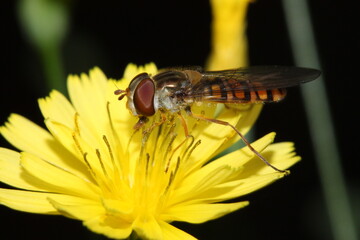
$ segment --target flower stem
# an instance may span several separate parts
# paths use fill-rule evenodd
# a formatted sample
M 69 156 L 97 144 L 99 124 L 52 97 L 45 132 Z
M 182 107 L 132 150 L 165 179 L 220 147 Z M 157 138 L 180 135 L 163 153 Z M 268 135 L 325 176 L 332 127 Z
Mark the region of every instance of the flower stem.
M 20 0 L 17 8 L 19 21 L 29 42 L 39 54 L 42 62 L 46 81 L 46 85 L 48 89 L 56 89 L 65 94 L 65 82 L 61 54 L 61 45 L 67 33 L 69 20 L 69 10 L 65 1 L 37 0 Z
M 352 215 L 344 179 L 340 162 L 340 157 L 336 142 L 335 135 L 326 93 L 323 81 L 320 79 L 302 86 L 302 92 L 315 151 L 316 159 L 318 163 L 318 169 L 322 184 L 333 233 L 335 240 L 340 240 L 344 239 L 351 240 L 357 240 L 354 220 Z M 306 0 L 283 0 L 284 9 L 296 64 L 302 66 L 307 66 L 316 68 L 320 68 L 320 61 L 317 52 L 307 4 Z
M 45 47 L 44 47 L 39 50 L 41 57 L 43 67 L 47 86 L 48 90 L 56 89 L 64 94 L 66 93 L 66 89 L 65 78 L 62 62 L 62 58 L 60 52 L 60 47 L 59 47 L 55 45 L 49 45 Z

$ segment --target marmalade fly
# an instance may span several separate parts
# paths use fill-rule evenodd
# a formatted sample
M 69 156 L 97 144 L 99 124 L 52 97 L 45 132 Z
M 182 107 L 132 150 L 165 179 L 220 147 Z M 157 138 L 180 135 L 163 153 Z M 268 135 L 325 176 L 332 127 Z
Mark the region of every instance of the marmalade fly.
M 127 107 L 134 116 L 138 116 L 139 120 L 133 129 L 138 130 L 147 122 L 148 117 L 152 116 L 159 110 L 162 114 L 162 123 L 166 121 L 165 112 L 177 114 L 184 128 L 186 137 L 190 136 L 184 119 L 179 112 L 184 109 L 188 115 L 197 119 L 228 126 L 232 128 L 241 138 L 251 151 L 261 159 L 266 164 L 278 172 L 286 172 L 285 170 L 281 170 L 272 165 L 257 151 L 252 146 L 236 127 L 225 121 L 210 118 L 192 113 L 191 108 L 192 104 L 199 102 L 232 104 L 247 104 L 269 102 L 277 102 L 283 99 L 286 94 L 286 88 L 294 86 L 314 80 L 320 75 L 320 71 L 308 68 L 280 66 L 255 66 L 242 68 L 218 71 L 203 71 L 200 67 L 178 68 L 171 68 L 163 70 L 151 77 L 147 72 L 139 74 L 133 78 L 127 89 L 123 90 L 118 89 L 114 93 L 119 96 L 119 101 L 127 96 Z

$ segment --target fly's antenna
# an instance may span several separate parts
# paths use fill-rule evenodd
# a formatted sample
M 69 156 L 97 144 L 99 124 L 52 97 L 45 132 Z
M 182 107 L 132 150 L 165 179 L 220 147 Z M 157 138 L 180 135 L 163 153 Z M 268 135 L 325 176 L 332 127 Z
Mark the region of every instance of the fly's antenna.
M 120 89 L 116 84 L 114 81 L 114 84 L 117 89 L 117 90 L 114 91 L 115 96 L 116 95 L 120 95 L 118 98 L 118 100 L 121 100 L 128 94 L 129 90 L 128 88 L 124 90 Z

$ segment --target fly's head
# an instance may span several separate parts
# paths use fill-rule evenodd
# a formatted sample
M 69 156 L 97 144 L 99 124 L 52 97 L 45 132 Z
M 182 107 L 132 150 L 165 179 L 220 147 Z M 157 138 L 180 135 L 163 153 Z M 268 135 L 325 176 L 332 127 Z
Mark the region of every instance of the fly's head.
M 120 95 L 118 99 L 121 100 L 126 96 L 127 98 L 127 107 L 134 116 L 142 116 L 146 117 L 154 115 L 156 111 L 154 106 L 155 86 L 154 82 L 151 78 L 148 73 L 141 73 L 133 78 L 129 85 L 129 87 L 125 90 L 121 90 L 119 89 L 114 92 L 116 95 Z

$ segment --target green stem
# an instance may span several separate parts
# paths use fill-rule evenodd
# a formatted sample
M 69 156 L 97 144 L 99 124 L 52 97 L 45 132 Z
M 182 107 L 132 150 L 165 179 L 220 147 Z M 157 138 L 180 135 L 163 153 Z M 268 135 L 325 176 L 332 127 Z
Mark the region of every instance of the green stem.
M 46 47 L 42 47 L 39 49 L 39 53 L 40 53 L 44 71 L 47 86 L 48 90 L 55 89 L 65 94 L 66 92 L 66 81 L 64 73 L 62 64 L 62 60 L 60 52 L 61 52 L 60 47 L 54 44 L 50 44 L 52 45 L 47 45 Z
M 321 180 L 327 208 L 330 218 L 334 239 L 339 240 L 357 240 L 354 220 L 352 214 L 341 166 L 339 152 L 337 147 L 335 135 L 323 79 L 302 86 L 302 92 L 314 146 L 318 169 Z M 300 66 L 306 66 L 316 68 L 320 68 L 320 61 L 318 56 L 307 4 L 306 0 L 283 0 L 284 9 L 296 64 Z
M 65 93 L 65 81 L 62 63 L 61 53 L 61 46 L 67 32 L 69 19 L 69 10 L 66 1 L 54 0 L 19 0 L 17 9 L 19 22 L 23 29 L 27 39 L 33 46 L 40 55 L 45 75 L 46 83 L 48 90 L 55 89 Z

